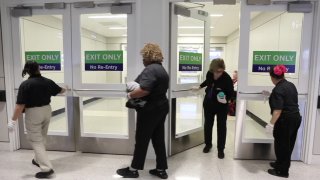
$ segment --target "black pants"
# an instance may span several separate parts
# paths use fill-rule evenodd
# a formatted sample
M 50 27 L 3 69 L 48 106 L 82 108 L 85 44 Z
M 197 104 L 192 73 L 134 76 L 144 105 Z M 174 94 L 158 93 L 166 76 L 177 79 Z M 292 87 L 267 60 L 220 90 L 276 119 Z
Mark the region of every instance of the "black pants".
M 164 134 L 165 130 L 164 126 L 165 120 L 169 110 L 169 105 L 167 99 L 166 102 L 159 106 L 154 105 L 147 105 L 147 107 L 137 111 L 137 118 L 136 137 L 136 141 L 134 153 L 132 162 L 131 167 L 136 169 L 143 170 L 147 152 L 148 146 L 151 138 L 155 152 L 156 156 L 156 164 L 157 162 L 156 169 L 166 169 L 168 168 L 167 164 L 167 160 L 165 144 L 165 136 Z
M 295 114 L 285 115 L 281 115 L 280 117 L 274 126 L 273 137 L 274 135 L 274 146 L 276 157 L 276 169 L 280 171 L 282 173 L 287 174 L 289 171 L 291 160 L 292 151 L 293 151 L 297 135 L 301 122 L 301 117 L 299 113 L 293 113 Z
M 217 142 L 217 147 L 219 151 L 223 151 L 225 147 L 226 140 L 227 126 L 226 121 L 227 123 L 228 105 L 226 104 L 220 104 L 212 102 L 211 101 L 213 100 L 205 98 L 203 103 L 205 119 L 204 127 L 205 143 L 207 145 L 212 145 L 212 130 L 213 128 L 215 115 L 217 115 L 217 138 L 218 144 Z

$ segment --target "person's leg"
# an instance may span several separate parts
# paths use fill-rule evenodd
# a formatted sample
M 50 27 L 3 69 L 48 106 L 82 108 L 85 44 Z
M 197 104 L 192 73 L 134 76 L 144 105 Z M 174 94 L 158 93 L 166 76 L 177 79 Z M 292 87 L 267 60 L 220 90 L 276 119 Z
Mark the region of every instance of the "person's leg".
M 296 114 L 298 115 L 291 115 L 286 119 L 288 130 L 288 152 L 285 157 L 284 155 L 284 160 L 282 164 L 282 171 L 287 172 L 289 172 L 289 169 L 291 165 L 291 157 L 295 144 L 298 131 L 301 123 L 301 119 L 300 115 Z
M 42 132 L 42 128 L 44 121 L 44 116 L 45 112 L 43 112 L 43 109 L 39 108 L 32 108 L 26 111 L 26 122 L 27 136 L 30 143 L 34 150 L 35 154 L 35 159 L 36 161 L 39 165 L 42 172 L 47 172 L 51 170 L 52 169 L 52 165 L 49 160 L 47 156 L 43 140 Z
M 227 107 L 226 107 L 219 109 L 219 112 L 217 114 L 217 128 L 218 150 L 222 150 L 223 151 L 225 147 L 226 140 L 227 124 L 227 114 L 228 110 Z
M 288 158 L 290 159 L 291 154 L 290 153 L 290 121 L 287 120 L 289 119 L 280 119 L 278 120 L 279 122 L 278 127 L 277 138 L 275 138 L 276 146 L 275 150 L 277 151 L 276 156 L 277 154 L 277 169 L 281 175 L 286 175 L 288 174 Z
M 156 168 L 160 170 L 164 170 L 168 168 L 167 161 L 166 151 L 165 144 L 165 136 L 164 134 L 165 130 L 164 125 L 165 121 L 169 108 L 168 106 L 167 106 L 162 109 L 159 110 L 159 116 L 158 114 L 154 120 L 156 123 L 157 121 L 157 125 L 153 133 L 152 138 L 152 142 L 155 152 L 156 156 L 156 160 L 157 164 Z
M 147 151 L 150 139 L 151 139 L 154 129 L 155 125 L 152 120 L 153 118 L 154 120 L 154 114 L 150 112 L 138 112 L 137 115 L 136 139 L 136 142 L 131 167 L 135 169 L 142 170 L 143 170 Z
M 204 105 L 203 103 L 204 111 L 204 115 L 205 119 L 204 126 L 204 130 L 205 142 L 206 146 L 210 146 L 211 149 L 212 145 L 212 131 L 214 123 L 214 118 L 215 116 L 213 108 L 211 104 L 211 103 L 205 101 L 204 99 Z

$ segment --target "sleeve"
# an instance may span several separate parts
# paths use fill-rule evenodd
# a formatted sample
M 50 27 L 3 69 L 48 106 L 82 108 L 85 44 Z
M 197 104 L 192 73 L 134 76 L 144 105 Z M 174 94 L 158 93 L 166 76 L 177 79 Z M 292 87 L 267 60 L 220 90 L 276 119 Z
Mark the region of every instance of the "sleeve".
M 226 100 L 228 101 L 233 97 L 234 91 L 234 87 L 233 82 L 231 78 L 231 77 L 228 76 L 227 79 L 226 84 L 227 82 L 226 87 L 226 93 L 225 91 L 226 95 Z
M 284 107 L 284 97 L 280 90 L 273 90 L 273 91 L 270 97 L 270 101 L 271 109 L 276 110 L 282 110 Z
M 207 86 L 207 82 L 210 75 L 210 74 L 209 70 L 206 75 L 206 79 L 200 84 L 201 89 L 202 88 L 206 86 Z
M 16 104 L 22 104 L 20 105 L 25 104 L 27 103 L 27 96 L 28 92 L 27 91 L 27 87 L 25 85 L 21 84 L 18 91 L 17 99 Z
M 49 86 L 51 93 L 52 96 L 56 96 L 58 94 L 62 91 L 62 88 L 55 83 L 54 81 L 50 80 L 50 86 L 49 84 L 50 88 Z
M 149 91 L 149 92 L 152 91 L 156 84 L 157 79 L 155 75 L 155 72 L 150 70 L 149 68 L 145 68 L 143 72 L 139 75 L 139 80 L 140 88 L 144 90 Z

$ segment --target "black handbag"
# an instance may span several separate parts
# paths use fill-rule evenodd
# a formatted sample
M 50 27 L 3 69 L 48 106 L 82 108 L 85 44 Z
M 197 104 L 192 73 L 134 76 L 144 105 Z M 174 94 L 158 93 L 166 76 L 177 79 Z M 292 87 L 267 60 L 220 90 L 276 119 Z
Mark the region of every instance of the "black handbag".
M 146 103 L 146 101 L 139 99 L 130 99 L 126 102 L 126 106 L 127 108 L 136 109 L 140 109 L 144 107 Z

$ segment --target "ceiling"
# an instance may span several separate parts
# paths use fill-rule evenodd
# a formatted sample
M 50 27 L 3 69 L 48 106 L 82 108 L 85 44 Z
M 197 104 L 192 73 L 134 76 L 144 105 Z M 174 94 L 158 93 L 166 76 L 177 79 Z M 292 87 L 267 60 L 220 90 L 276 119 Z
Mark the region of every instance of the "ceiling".
M 207 12 L 211 15 L 223 15 L 220 17 L 210 17 L 211 23 L 211 36 L 221 36 L 225 37 L 229 35 L 235 31 L 239 28 L 240 21 L 239 17 L 240 11 L 240 4 L 238 3 L 235 5 L 214 5 L 211 3 L 201 3 L 205 7 L 196 7 L 200 5 L 192 3 L 177 3 L 181 5 L 188 7 L 195 7 L 195 9 L 200 9 Z M 86 29 L 107 37 L 125 37 L 127 33 L 127 20 L 126 15 L 113 15 L 108 13 L 106 14 L 86 14 L 81 16 L 81 26 Z M 190 18 L 179 16 L 178 24 L 179 28 L 178 33 L 179 36 L 202 36 L 204 31 L 203 26 L 203 22 Z M 252 18 L 259 14 L 255 13 Z

